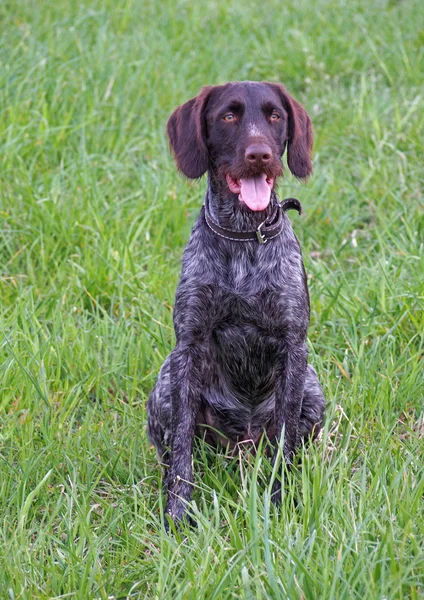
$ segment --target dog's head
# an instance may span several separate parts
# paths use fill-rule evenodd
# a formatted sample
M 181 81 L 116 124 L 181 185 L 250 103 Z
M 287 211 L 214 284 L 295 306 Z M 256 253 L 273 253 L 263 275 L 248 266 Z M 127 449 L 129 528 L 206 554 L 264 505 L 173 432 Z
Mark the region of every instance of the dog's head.
M 309 117 L 304 108 L 288 94 L 282 85 L 263 82 L 236 82 L 223 85 L 203 88 L 199 95 L 176 109 L 172 114 L 166 127 L 171 147 L 178 167 L 186 177 L 195 179 L 201 177 L 208 169 L 226 193 L 235 195 L 253 211 L 264 210 L 269 202 L 276 178 L 280 176 L 283 170 L 281 159 L 287 146 L 287 161 L 290 171 L 297 177 L 302 179 L 308 177 L 312 171 L 311 157 L 312 141 L 312 129 Z

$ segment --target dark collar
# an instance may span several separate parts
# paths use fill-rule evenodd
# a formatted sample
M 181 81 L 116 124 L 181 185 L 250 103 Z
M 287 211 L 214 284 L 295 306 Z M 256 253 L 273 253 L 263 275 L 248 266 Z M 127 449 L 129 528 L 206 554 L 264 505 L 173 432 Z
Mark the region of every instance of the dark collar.
M 284 227 L 285 221 L 283 217 L 284 213 L 288 210 L 295 209 L 301 214 L 302 208 L 300 201 L 294 198 L 290 198 L 278 203 L 272 215 L 260 224 L 256 230 L 250 231 L 236 231 L 226 228 L 221 227 L 212 217 L 209 208 L 209 198 L 207 193 L 205 199 L 205 209 L 204 213 L 206 223 L 211 230 L 219 236 L 229 240 L 242 242 L 247 241 L 257 241 L 261 244 L 264 244 L 278 236 L 282 231 Z

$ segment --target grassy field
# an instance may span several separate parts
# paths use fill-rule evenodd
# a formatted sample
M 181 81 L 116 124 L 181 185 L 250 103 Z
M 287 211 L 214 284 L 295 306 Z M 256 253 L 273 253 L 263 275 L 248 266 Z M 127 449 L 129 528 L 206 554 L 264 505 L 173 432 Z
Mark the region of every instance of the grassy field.
M 0 3 L 0 599 L 90 598 L 221 599 L 416 599 L 424 597 L 424 423 L 423 402 L 424 260 L 423 256 L 424 4 L 421 0 L 331 0 L 198 2 L 19 0 Z M 310 359 L 319 372 L 328 403 L 326 426 L 321 443 L 302 452 L 301 463 L 288 480 L 286 494 L 279 512 L 269 503 L 270 464 L 263 455 L 230 458 L 199 445 L 196 461 L 195 526 L 170 537 L 163 532 L 161 476 L 155 455 L 146 438 L 145 402 L 163 360 L 173 346 L 172 307 L 182 252 L 203 197 L 205 182 L 189 183 L 178 175 L 169 155 L 163 127 L 172 108 L 196 94 L 202 85 L 244 79 L 281 81 L 308 110 L 315 126 L 314 176 L 304 185 L 287 176 L 280 184 L 280 196 L 294 195 L 302 201 L 305 215 L 290 214 L 303 249 L 311 296 Z

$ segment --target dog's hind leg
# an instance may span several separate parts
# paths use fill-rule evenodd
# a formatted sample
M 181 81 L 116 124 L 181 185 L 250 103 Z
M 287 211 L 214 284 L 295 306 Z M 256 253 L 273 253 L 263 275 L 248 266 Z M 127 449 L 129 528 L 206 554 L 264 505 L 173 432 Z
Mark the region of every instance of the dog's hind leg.
M 298 432 L 299 442 L 303 440 L 306 442 L 308 438 L 315 439 L 319 433 L 322 426 L 325 407 L 324 395 L 315 370 L 312 366 L 308 364 L 306 372 L 304 391 Z
M 170 381 L 170 356 L 168 356 L 164 362 L 160 370 L 157 381 L 149 397 L 147 404 L 147 410 L 148 418 L 147 429 L 148 437 L 155 447 L 160 461 L 166 466 L 168 465 L 168 455 L 172 440 L 171 435 L 172 431 L 171 427 L 172 411 Z

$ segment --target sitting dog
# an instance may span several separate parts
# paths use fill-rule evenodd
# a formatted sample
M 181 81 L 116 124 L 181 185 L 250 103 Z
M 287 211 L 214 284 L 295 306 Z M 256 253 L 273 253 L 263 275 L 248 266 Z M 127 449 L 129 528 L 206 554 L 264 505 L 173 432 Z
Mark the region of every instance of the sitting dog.
M 303 439 L 316 436 L 322 425 L 325 402 L 315 370 L 307 362 L 306 338 L 309 321 L 309 297 L 300 247 L 285 211 L 290 208 L 300 209 L 300 203 L 292 198 L 280 204 L 275 191 L 276 180 L 283 172 L 281 159 L 287 147 L 287 165 L 296 178 L 306 178 L 311 172 L 312 127 L 308 114 L 279 84 L 246 81 L 204 88 L 199 95 L 176 109 L 166 125 L 169 141 L 179 170 L 188 177 L 195 179 L 208 172 L 208 186 L 205 200 L 184 253 L 181 276 L 175 297 L 174 320 L 176 346 L 164 362 L 148 402 L 148 434 L 166 468 L 167 503 L 165 511 L 176 523 L 184 516 L 191 496 L 193 479 L 192 456 L 194 435 L 203 435 L 208 442 L 232 447 L 247 440 L 256 444 L 264 433 L 272 443 L 275 461 L 279 440 L 283 439 L 283 454 L 287 465 L 291 464 L 296 447 Z M 281 481 L 276 478 L 271 497 L 276 504 L 281 500 Z

